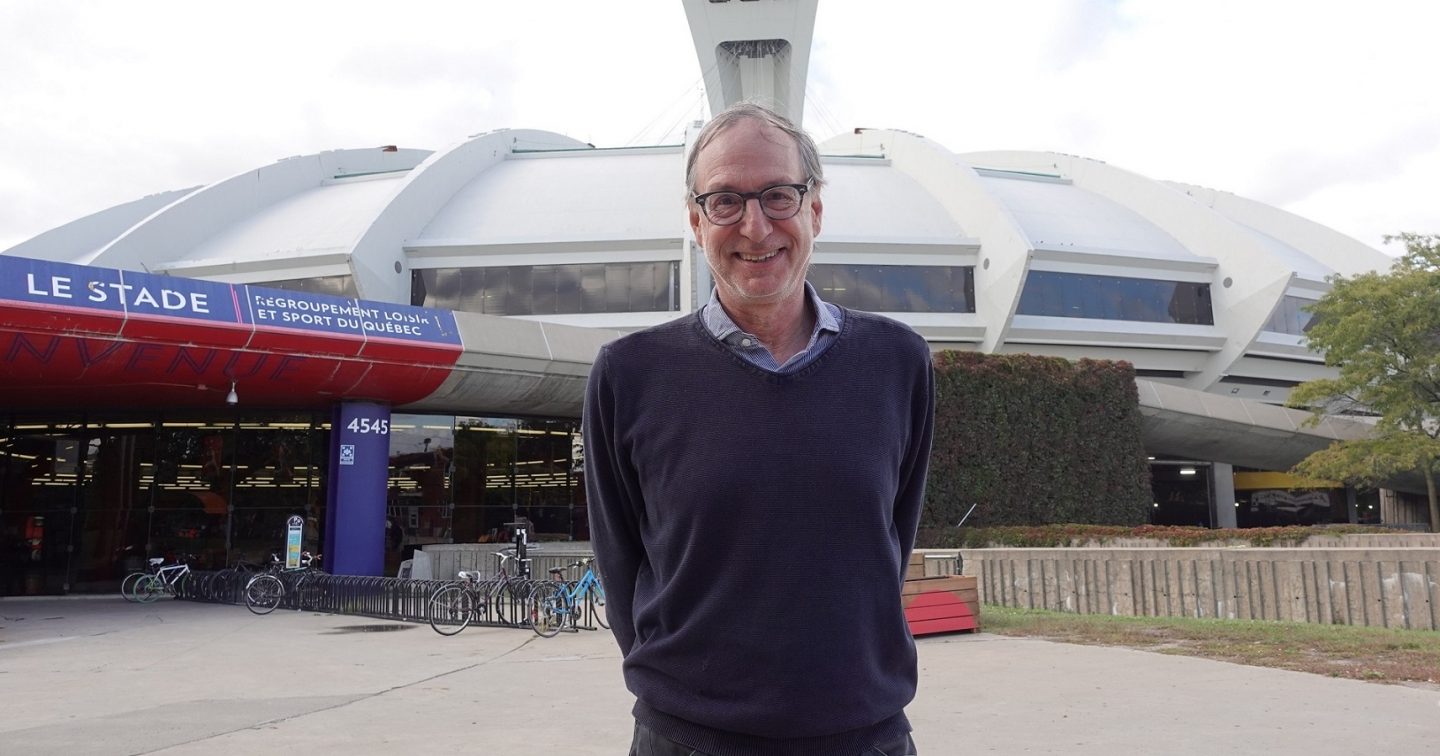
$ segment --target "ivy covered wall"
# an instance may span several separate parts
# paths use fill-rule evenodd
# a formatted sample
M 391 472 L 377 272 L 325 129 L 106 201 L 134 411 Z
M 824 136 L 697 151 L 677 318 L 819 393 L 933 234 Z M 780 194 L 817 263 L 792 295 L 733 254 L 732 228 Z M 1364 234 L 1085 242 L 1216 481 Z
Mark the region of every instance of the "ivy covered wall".
M 947 351 L 936 353 L 936 428 L 928 482 L 924 528 L 955 526 L 974 502 L 978 503 L 966 526 L 1031 525 L 1066 523 L 1133 525 L 1147 522 L 1152 497 L 1133 367 L 1129 363 L 1081 359 L 1077 364 L 1060 358 Z

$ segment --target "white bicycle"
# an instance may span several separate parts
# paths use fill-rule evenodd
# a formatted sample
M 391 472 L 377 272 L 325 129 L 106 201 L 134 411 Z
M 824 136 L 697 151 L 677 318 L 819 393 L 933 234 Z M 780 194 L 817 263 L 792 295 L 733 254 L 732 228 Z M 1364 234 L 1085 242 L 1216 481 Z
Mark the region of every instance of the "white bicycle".
M 164 566 L 162 557 L 155 557 L 148 560 L 151 572 L 134 572 L 122 581 L 121 593 L 127 600 L 142 603 L 150 603 L 165 595 L 177 597 L 188 590 L 191 573 L 188 563 L 182 562 Z

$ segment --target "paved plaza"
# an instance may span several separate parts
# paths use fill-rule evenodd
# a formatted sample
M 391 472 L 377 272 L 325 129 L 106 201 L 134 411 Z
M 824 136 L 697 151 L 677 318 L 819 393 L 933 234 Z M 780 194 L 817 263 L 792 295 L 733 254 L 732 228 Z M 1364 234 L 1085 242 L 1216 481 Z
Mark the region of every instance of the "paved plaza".
M 290 752 L 306 754 L 484 753 L 624 754 L 629 740 L 631 698 L 621 682 L 619 652 L 606 632 L 583 632 L 544 639 L 522 630 L 474 628 L 447 639 L 427 626 L 357 617 L 283 611 L 257 618 L 243 608 L 166 600 L 144 607 L 114 598 L 0 600 L 0 754 L 248 754 Z M 1094 648 L 980 634 L 926 638 L 920 641 L 921 690 L 909 713 L 922 754 L 1297 754 L 1428 753 L 1440 742 L 1440 691 L 1381 685 L 1114 648 Z

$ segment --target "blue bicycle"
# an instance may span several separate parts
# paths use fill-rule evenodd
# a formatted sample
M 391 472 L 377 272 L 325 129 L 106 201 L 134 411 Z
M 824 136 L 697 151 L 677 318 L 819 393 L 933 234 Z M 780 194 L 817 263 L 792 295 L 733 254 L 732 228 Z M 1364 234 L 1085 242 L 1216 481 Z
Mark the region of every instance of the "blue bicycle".
M 529 606 L 529 619 L 532 629 L 542 637 L 552 637 L 568 625 L 572 629 L 579 629 L 581 616 L 588 610 L 589 614 L 600 627 L 609 629 L 605 613 L 605 597 L 602 584 L 591 566 L 593 559 L 586 559 L 571 564 L 564 568 L 553 568 L 549 570 L 553 580 L 538 584 L 531 595 Z M 567 582 L 564 577 L 565 568 L 584 568 L 584 573 L 578 581 Z

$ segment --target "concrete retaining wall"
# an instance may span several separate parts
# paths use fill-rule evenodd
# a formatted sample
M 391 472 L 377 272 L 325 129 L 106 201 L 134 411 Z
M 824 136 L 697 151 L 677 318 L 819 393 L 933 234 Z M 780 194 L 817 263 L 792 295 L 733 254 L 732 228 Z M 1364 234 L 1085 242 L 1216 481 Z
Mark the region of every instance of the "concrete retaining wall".
M 1353 534 L 1309 537 L 1302 543 L 1284 545 L 1288 548 L 1421 548 L 1440 549 L 1440 534 L 1430 533 L 1387 533 L 1383 534 Z M 1159 538 L 1116 538 L 1072 544 L 1074 548 L 1171 548 L 1170 543 Z M 1214 548 L 1251 547 L 1251 541 L 1238 540 L 1207 542 L 1204 547 Z
M 1025 549 L 962 549 L 963 574 L 977 576 L 983 604 L 1091 614 L 1249 619 L 1440 630 L 1440 548 L 1161 548 Z M 927 574 L 943 574 L 957 567 L 944 558 L 945 550 L 927 550 Z

